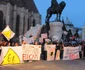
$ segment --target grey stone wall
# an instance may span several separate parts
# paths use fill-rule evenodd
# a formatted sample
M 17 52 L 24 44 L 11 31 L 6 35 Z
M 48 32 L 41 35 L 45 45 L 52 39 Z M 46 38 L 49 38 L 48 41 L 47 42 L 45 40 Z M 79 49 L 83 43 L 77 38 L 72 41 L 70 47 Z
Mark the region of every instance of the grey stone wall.
M 4 15 L 3 19 L 7 20 L 6 21 L 6 25 L 9 25 L 12 30 L 16 33 L 16 18 L 18 14 L 20 17 L 20 25 L 18 26 L 19 28 L 19 35 L 23 35 L 23 33 L 25 34 L 27 32 L 28 28 L 28 18 L 29 20 L 30 27 L 33 26 L 33 19 L 35 19 L 35 24 L 41 24 L 41 15 L 38 13 L 31 12 L 27 9 L 23 7 L 19 7 L 15 5 L 13 7 L 10 3 L 6 3 L 4 4 L 0 4 L 0 11 L 2 11 Z M 0 24 L 1 24 L 1 23 L 0 22 Z M 24 26 L 24 27 L 23 28 L 23 26 Z M 23 31 L 24 29 L 24 32 Z

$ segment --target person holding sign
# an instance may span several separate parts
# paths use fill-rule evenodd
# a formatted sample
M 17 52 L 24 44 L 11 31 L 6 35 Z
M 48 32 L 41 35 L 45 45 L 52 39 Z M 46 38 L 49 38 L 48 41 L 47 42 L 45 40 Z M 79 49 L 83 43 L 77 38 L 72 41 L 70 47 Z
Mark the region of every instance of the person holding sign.
M 58 42 L 56 45 L 56 56 L 55 60 L 60 60 L 60 44 Z
M 34 45 L 39 45 L 39 43 L 36 39 L 34 42 Z

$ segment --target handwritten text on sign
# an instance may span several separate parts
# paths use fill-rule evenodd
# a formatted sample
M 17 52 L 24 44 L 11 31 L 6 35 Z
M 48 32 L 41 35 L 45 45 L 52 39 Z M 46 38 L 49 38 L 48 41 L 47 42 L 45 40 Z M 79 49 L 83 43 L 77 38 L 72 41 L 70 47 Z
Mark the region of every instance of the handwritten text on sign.
M 40 60 L 41 49 L 41 45 L 25 45 L 23 48 L 23 55 L 22 56 L 23 60 Z
M 3 60 L 1 64 L 3 65 L 10 64 L 15 64 L 23 62 L 22 61 L 22 47 L 21 46 L 19 47 L 10 47 L 6 46 L 8 47 L 2 47 L 2 58 Z
M 47 52 L 47 61 L 51 61 L 54 60 L 55 50 L 55 45 L 45 45 L 45 49 Z
M 80 58 L 79 57 L 79 47 L 64 47 L 64 48 L 63 60 L 72 60 Z

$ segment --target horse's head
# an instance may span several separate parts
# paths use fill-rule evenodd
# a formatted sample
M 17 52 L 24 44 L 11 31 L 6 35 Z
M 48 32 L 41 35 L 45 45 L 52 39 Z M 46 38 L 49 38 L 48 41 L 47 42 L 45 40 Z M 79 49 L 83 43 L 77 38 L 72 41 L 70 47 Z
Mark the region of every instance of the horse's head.
M 63 1 L 58 5 L 60 5 L 63 10 L 64 8 L 66 5 L 67 4 Z
M 63 0 L 61 3 L 60 1 L 59 8 L 59 13 L 62 13 L 63 9 L 65 8 L 66 4 Z
M 51 7 L 53 7 L 56 6 L 54 7 L 58 6 L 58 2 L 55 0 L 51 0 Z

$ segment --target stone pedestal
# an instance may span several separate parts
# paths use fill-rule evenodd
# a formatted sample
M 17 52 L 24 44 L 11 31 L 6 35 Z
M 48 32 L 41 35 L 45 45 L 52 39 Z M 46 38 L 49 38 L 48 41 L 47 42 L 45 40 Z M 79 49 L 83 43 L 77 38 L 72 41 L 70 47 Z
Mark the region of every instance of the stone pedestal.
M 60 40 L 62 36 L 62 34 L 63 30 L 62 32 L 63 23 L 61 22 L 50 22 L 50 26 L 49 37 L 51 37 L 53 41 L 60 41 Z

